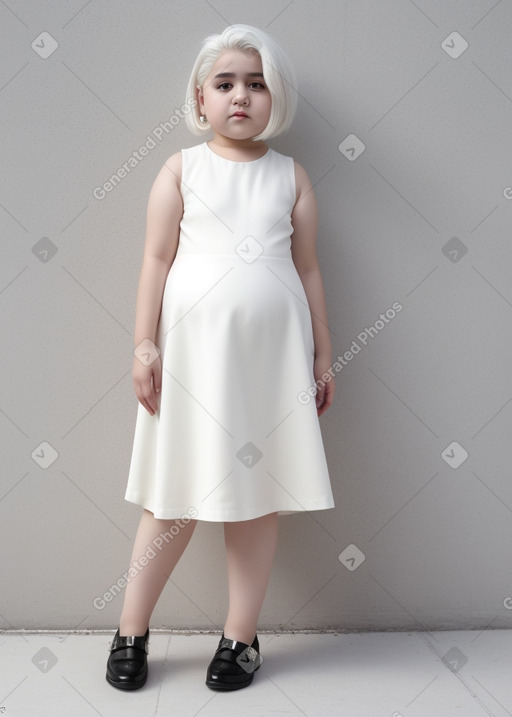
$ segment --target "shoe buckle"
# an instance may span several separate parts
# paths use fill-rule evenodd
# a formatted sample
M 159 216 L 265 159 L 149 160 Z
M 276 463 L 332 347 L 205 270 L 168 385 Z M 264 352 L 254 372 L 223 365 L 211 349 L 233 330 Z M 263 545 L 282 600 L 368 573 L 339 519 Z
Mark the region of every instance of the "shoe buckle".
M 140 649 L 144 649 L 145 653 L 148 654 L 148 644 L 149 640 L 145 640 L 143 645 L 140 645 L 142 638 L 138 636 L 122 636 L 116 635 L 111 646 L 111 650 L 120 648 L 131 647 L 136 647 Z
M 236 640 L 229 639 L 225 637 L 221 639 L 218 649 L 228 648 L 233 650 L 237 642 Z

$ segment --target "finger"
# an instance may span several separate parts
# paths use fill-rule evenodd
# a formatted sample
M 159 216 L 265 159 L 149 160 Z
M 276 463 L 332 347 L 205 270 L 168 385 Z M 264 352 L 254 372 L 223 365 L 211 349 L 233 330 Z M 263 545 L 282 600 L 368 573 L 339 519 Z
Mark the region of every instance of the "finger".
M 159 365 L 154 368 L 153 375 L 153 385 L 156 393 L 159 393 L 161 389 L 161 381 L 162 375 L 161 366 Z
M 143 402 L 143 405 L 148 412 L 151 416 L 155 414 L 156 412 L 156 408 L 152 402 L 146 398 Z
M 325 413 L 329 407 L 330 404 L 326 403 L 324 403 L 318 410 L 318 417 L 319 417 Z
M 157 407 L 153 388 L 151 384 L 151 378 L 148 384 L 146 381 L 138 384 L 137 395 L 140 402 L 148 412 L 152 415 L 155 411 Z
M 151 410 L 151 415 L 152 415 L 158 410 L 158 406 L 155 392 L 152 388 L 151 391 L 147 396 L 146 394 L 146 401 Z
M 138 392 L 137 395 L 138 400 L 142 407 L 152 415 L 153 414 L 153 410 L 142 393 L 143 392 Z
M 147 402 L 147 401 L 144 400 L 140 402 L 143 406 L 151 416 L 154 415 L 154 411 L 151 407 Z
M 134 377 L 134 390 L 138 401 L 147 411 L 151 413 L 151 409 L 146 400 L 144 394 L 141 384 Z
M 319 417 L 326 412 L 328 408 L 332 405 L 334 396 L 334 389 L 335 389 L 334 385 L 329 384 L 325 391 L 323 397 L 322 403 L 317 406 L 318 410 L 318 417 Z

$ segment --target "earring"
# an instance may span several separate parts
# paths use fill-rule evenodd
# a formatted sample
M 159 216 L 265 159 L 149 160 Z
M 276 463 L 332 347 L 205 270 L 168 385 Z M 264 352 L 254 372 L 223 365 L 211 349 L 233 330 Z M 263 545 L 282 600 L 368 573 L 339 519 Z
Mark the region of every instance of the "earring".
M 206 124 L 208 122 L 207 118 L 205 114 L 201 114 L 199 118 L 199 119 L 202 124 Z

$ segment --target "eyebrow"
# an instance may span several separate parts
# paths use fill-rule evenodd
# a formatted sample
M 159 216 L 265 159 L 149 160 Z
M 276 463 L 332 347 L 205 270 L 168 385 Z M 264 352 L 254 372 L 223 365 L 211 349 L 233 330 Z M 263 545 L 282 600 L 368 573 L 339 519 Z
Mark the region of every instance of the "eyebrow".
M 236 73 L 225 72 L 224 73 L 220 73 L 216 75 L 215 75 L 214 79 L 221 78 L 229 78 L 236 77 Z M 247 75 L 245 76 L 254 77 L 264 77 L 263 73 L 259 72 L 250 72 L 245 74 Z

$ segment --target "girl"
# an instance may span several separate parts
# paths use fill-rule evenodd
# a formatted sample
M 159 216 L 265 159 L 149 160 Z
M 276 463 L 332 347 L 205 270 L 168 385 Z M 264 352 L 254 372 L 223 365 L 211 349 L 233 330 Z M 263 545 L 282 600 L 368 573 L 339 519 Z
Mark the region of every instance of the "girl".
M 287 57 L 267 34 L 248 25 L 234 25 L 204 41 L 188 85 L 187 100 L 194 108 L 185 119 L 194 133 L 213 132 L 212 139 L 172 155 L 159 172 L 149 195 L 146 240 L 137 296 L 133 380 L 139 402 L 126 499 L 144 507 L 133 550 L 130 575 L 118 629 L 111 645 L 106 677 L 115 688 L 137 689 L 146 683 L 150 617 L 161 592 L 186 547 L 198 520 L 223 522 L 229 581 L 229 611 L 217 650 L 207 670 L 206 683 L 211 689 L 234 690 L 249 685 L 262 660 L 256 630 L 276 548 L 278 515 L 335 507 L 318 420 L 332 403 L 335 385 L 324 376 L 331 365 L 331 348 L 323 287 L 316 254 L 317 207 L 312 185 L 303 167 L 268 147 L 264 141 L 288 129 L 296 107 L 296 82 Z

